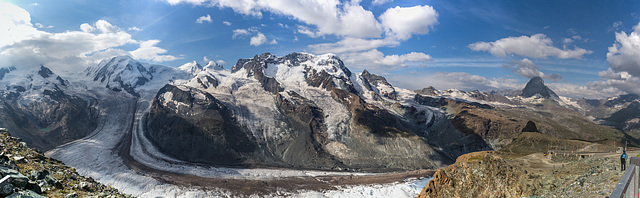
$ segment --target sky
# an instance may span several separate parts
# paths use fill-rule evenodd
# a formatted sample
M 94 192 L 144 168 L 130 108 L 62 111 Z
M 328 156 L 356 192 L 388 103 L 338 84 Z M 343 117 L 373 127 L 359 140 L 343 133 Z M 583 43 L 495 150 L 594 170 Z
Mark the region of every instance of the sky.
M 76 72 L 98 64 L 101 60 L 118 55 L 128 55 L 140 61 L 176 67 L 195 60 L 203 65 L 214 60 L 229 69 L 241 58 L 248 58 L 268 52 L 280 57 L 297 51 L 318 54 L 332 53 L 338 55 L 353 72 L 366 70 L 385 77 L 395 86 L 410 89 L 419 89 L 430 86 L 440 89 L 458 88 L 465 91 L 482 90 L 522 89 L 529 79 L 536 76 L 543 77 L 548 85 L 561 96 L 577 98 L 604 98 L 629 93 L 640 94 L 640 51 L 640 2 L 628 0 L 615 1 L 485 0 L 414 1 L 410 0 L 354 0 L 350 1 L 330 0 L 123 0 L 101 1 L 77 0 L 0 0 L 0 67 L 43 64 L 60 73 Z

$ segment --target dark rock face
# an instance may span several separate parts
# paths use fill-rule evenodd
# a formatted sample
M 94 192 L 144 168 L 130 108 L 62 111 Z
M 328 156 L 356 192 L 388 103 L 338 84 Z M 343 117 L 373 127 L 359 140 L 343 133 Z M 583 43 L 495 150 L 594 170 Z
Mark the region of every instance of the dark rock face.
M 267 64 L 272 63 L 276 63 L 276 57 L 268 53 L 266 53 L 259 56 L 256 55 L 253 59 L 239 59 L 236 65 L 232 68 L 232 72 L 236 72 L 244 67 L 248 72 L 247 77 L 253 77 L 259 81 L 264 89 L 269 92 L 274 93 L 274 94 L 285 90 L 281 87 L 279 82 L 274 78 L 265 76 L 263 71 L 267 66 Z
M 16 127 L 29 132 L 25 134 L 16 134 L 24 137 L 26 142 L 38 142 L 38 144 L 34 144 L 37 148 L 45 151 L 62 144 L 77 139 L 82 138 L 93 131 L 97 125 L 97 111 L 92 108 L 92 104 L 80 98 L 69 96 L 58 90 L 59 91 L 45 92 L 45 95 L 49 95 L 55 100 L 45 101 L 33 102 L 25 106 L 21 105 L 15 100 L 2 100 L 4 107 L 0 109 L 2 119 L 10 123 Z
M 34 86 L 33 84 L 13 85 L 6 90 L 0 90 L 0 103 L 0 124 L 4 124 L 7 128 L 15 129 L 15 135 L 21 137 L 28 143 L 32 143 L 37 148 L 45 151 L 64 143 L 84 137 L 95 129 L 97 125 L 97 111 L 94 105 L 97 102 L 75 96 L 69 95 L 63 91 L 68 87 L 68 82 L 55 74 L 51 70 L 44 66 L 40 66 L 39 70 L 25 77 L 44 82 L 44 86 Z M 37 94 L 43 94 L 42 98 L 35 100 L 24 94 L 28 91 Z
M 628 94 L 624 95 L 621 95 L 615 99 L 611 100 L 608 100 L 603 104 L 608 107 L 613 107 L 617 105 L 627 103 L 640 99 L 640 96 L 636 94 Z
M 278 94 L 277 97 L 277 104 L 287 117 L 283 118 L 291 127 L 294 132 L 289 140 L 281 142 L 282 145 L 286 145 L 281 152 L 275 153 L 275 156 L 279 156 L 283 162 L 297 168 L 330 169 L 338 167 L 344 167 L 344 165 L 324 150 L 323 145 L 327 144 L 327 138 L 326 127 L 324 124 L 324 116 L 322 110 L 310 101 L 302 97 L 296 93 L 291 91 L 287 93 L 292 97 L 287 99 Z
M 612 114 L 610 117 L 604 118 L 605 124 L 613 126 L 617 129 L 622 130 L 631 130 L 640 128 L 640 123 L 637 121 L 633 121 L 634 119 L 636 120 L 640 118 L 640 102 L 637 101 L 633 101 L 626 107 Z
M 522 132 L 539 132 L 537 127 L 536 126 L 535 122 L 531 121 L 528 121 L 524 128 L 523 127 Z
M 145 135 L 162 151 L 176 158 L 188 161 L 224 165 L 238 165 L 244 162 L 248 153 L 254 152 L 257 146 L 233 118 L 230 111 L 220 102 L 210 94 L 192 89 L 186 91 L 171 85 L 165 85 L 158 93 L 152 104 L 147 120 Z
M 426 87 L 428 88 L 424 88 L 420 90 L 416 90 L 413 92 L 415 92 L 422 95 L 431 96 L 437 96 L 436 90 L 437 91 L 434 87 L 430 86 Z
M 6 74 L 16 69 L 15 67 L 7 67 L 5 68 L 0 68 L 0 80 L 2 80 Z
M 384 77 L 373 74 L 371 74 L 366 70 L 364 70 L 361 75 L 363 79 L 365 86 L 366 87 L 370 90 L 375 91 L 384 96 L 388 98 L 396 100 L 397 98 L 397 94 L 395 90 L 392 85 L 388 83 L 386 79 Z M 377 90 L 377 87 L 380 87 L 383 86 L 390 88 L 392 90 Z
M 525 97 L 531 97 L 536 95 L 537 94 L 545 98 L 549 98 L 553 97 L 558 98 L 557 94 L 547 87 L 544 83 L 543 79 L 539 77 L 534 77 L 528 82 L 520 95 L 520 96 Z

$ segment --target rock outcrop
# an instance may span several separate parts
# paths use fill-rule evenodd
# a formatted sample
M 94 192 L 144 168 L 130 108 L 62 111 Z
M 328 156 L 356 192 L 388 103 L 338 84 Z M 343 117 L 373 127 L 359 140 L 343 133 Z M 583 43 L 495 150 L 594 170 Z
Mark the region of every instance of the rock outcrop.
M 616 157 L 599 156 L 583 158 L 577 157 L 565 163 L 560 163 L 540 154 L 534 154 L 516 158 L 512 156 L 506 157 L 499 153 L 489 152 L 478 152 L 464 155 L 459 157 L 454 164 L 446 168 L 437 170 L 433 177 L 422 190 L 418 198 L 449 197 L 547 197 L 551 196 L 566 197 L 601 197 L 611 194 L 623 172 L 615 168 L 620 165 Z
M 45 197 L 128 197 L 117 190 L 99 183 L 91 178 L 79 175 L 74 169 L 65 165 L 61 162 L 45 156 L 36 150 L 28 147 L 26 143 L 22 142 L 20 138 L 10 136 L 8 130 L 4 128 L 0 128 L 0 144 L 1 148 L 0 159 L 0 177 L 8 179 L 0 180 L 0 197 L 32 197 L 36 198 Z

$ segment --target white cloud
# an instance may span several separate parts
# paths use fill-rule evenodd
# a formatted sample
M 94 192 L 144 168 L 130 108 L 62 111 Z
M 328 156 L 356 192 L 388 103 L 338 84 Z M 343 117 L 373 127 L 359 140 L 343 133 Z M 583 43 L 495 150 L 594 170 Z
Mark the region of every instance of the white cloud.
M 216 60 L 218 61 L 214 61 L 217 63 L 221 65 L 223 65 L 227 63 L 223 60 Z
M 69 30 L 59 33 L 52 33 L 36 29 L 30 22 L 30 16 L 28 12 L 21 8 L 8 3 L 0 3 L 0 7 L 3 11 L 0 15 L 0 26 L 9 28 L 0 28 L 0 62 L 7 62 L 19 66 L 23 64 L 45 64 L 53 70 L 63 71 L 78 70 L 78 66 L 82 67 L 95 64 L 102 59 L 117 55 L 127 55 L 131 53 L 118 48 L 126 45 L 140 43 L 140 49 L 134 50 L 137 54 L 144 55 L 144 59 L 156 61 L 164 61 L 175 57 L 167 55 L 159 55 L 167 50 L 154 46 L 153 42 L 158 43 L 153 40 L 151 42 L 134 40 L 130 34 L 104 20 L 99 20 L 92 24 L 81 24 L 79 30 Z M 158 52 L 154 58 L 152 51 Z
M 197 23 L 201 24 L 205 22 L 212 23 L 212 20 L 210 15 L 208 13 L 206 16 L 202 16 L 197 19 L 196 22 Z
M 627 72 L 634 76 L 640 76 L 640 23 L 634 27 L 634 31 L 628 34 L 624 32 L 615 32 L 616 41 L 612 46 L 608 48 L 608 52 L 606 56 L 610 67 L 613 71 L 618 72 Z
M 256 46 L 256 47 L 261 45 L 268 41 L 265 35 L 261 33 L 256 33 L 258 34 L 252 37 L 251 37 L 250 41 L 250 45 Z
M 301 26 L 299 25 L 297 30 L 296 30 L 297 32 L 308 36 L 312 38 L 316 38 L 323 35 L 319 32 L 315 32 L 311 30 L 307 27 L 305 26 Z
M 507 89 L 518 90 L 523 88 L 525 84 L 518 83 L 518 81 L 514 79 L 496 78 L 498 79 L 489 79 L 482 76 L 461 72 L 435 72 L 437 73 L 423 74 L 391 74 L 387 78 L 393 85 L 404 88 L 413 89 L 421 89 L 430 86 L 432 86 L 438 89 L 452 89 L 454 88 L 466 91 L 481 90 L 479 91 L 502 90 Z
M 135 26 L 133 27 L 128 28 L 129 31 L 133 31 L 136 32 L 141 31 L 144 29 L 136 27 Z
M 250 39 L 250 45 L 256 46 L 256 47 L 264 44 L 268 42 L 268 43 L 272 45 L 277 44 L 277 40 L 273 39 L 269 42 L 267 38 L 263 33 L 261 33 L 257 27 L 250 27 L 252 28 L 244 29 L 237 29 L 233 30 L 233 34 L 232 38 L 235 39 L 241 39 L 251 35 L 253 35 Z
M 249 30 L 245 29 L 235 29 L 234 31 L 233 29 L 233 34 L 232 38 L 234 39 L 238 38 L 242 38 L 249 35 Z
M 52 28 L 55 27 L 51 25 L 47 26 L 44 25 L 40 23 L 36 23 L 35 26 L 38 28 Z
M 544 74 L 543 72 L 539 71 L 539 67 L 534 63 L 530 60 L 526 58 L 516 62 L 515 61 L 510 64 L 505 65 L 505 68 L 509 69 L 516 74 L 526 78 L 540 77 L 554 81 L 558 81 L 562 79 L 563 79 L 563 77 L 557 74 Z
M 373 0 L 371 4 L 375 6 L 376 5 L 380 5 L 390 2 L 394 1 L 392 0 Z
M 139 48 L 135 50 L 130 52 L 130 54 L 134 57 L 132 58 L 146 60 L 156 62 L 163 62 L 176 60 L 181 58 L 169 55 L 160 55 L 167 52 L 167 50 L 160 48 L 156 46 L 160 41 L 161 40 L 149 40 L 141 42 L 140 41 L 140 46 Z
M 227 26 L 231 26 L 233 24 L 231 22 L 227 21 L 223 21 L 222 23 Z
M 351 67 L 356 68 L 368 69 L 374 71 L 380 71 L 393 69 L 408 66 L 408 63 L 425 63 L 431 60 L 433 58 L 426 54 L 418 52 L 412 52 L 407 54 L 397 55 L 386 55 L 379 51 L 375 49 L 367 51 L 361 52 L 348 53 L 344 53 L 341 55 L 342 59 L 345 63 Z
M 592 50 L 587 50 L 577 47 L 572 50 L 564 49 L 560 49 L 551 45 L 553 44 L 552 40 L 548 38 L 543 34 L 537 34 L 530 36 L 510 37 L 501 39 L 494 42 L 478 42 L 468 45 L 469 48 L 475 51 L 487 51 L 495 56 L 504 57 L 508 55 L 518 55 L 533 58 L 546 58 L 551 56 L 563 59 L 574 58 L 578 59 L 587 54 L 591 54 Z
M 377 48 L 382 47 L 395 46 L 399 44 L 398 40 L 390 39 L 365 39 L 359 38 L 347 37 L 335 43 L 326 43 L 310 45 L 309 47 L 313 53 L 334 53 L 339 54 L 349 52 L 355 52 L 366 51 Z
M 336 0 L 313 0 L 309 1 L 287 0 L 165 0 L 170 4 L 174 5 L 182 3 L 187 3 L 195 5 L 217 6 L 223 8 L 232 8 L 234 12 L 249 16 L 262 17 L 262 12 L 266 11 L 282 15 L 291 17 L 306 24 L 314 26 L 314 28 L 320 35 L 331 34 L 343 36 L 368 37 L 379 37 L 383 30 L 371 11 L 366 10 L 357 3 L 342 3 Z
M 512 70 L 515 73 L 519 75 L 527 78 L 540 77 L 544 76 L 544 73 L 539 71 L 537 65 L 528 59 L 524 58 L 518 62 Z
M 426 5 L 425 6 L 403 7 L 388 8 L 383 14 L 379 16 L 381 23 L 389 33 L 401 40 L 407 40 L 414 34 L 427 34 L 432 26 L 438 23 L 438 14 L 433 7 Z

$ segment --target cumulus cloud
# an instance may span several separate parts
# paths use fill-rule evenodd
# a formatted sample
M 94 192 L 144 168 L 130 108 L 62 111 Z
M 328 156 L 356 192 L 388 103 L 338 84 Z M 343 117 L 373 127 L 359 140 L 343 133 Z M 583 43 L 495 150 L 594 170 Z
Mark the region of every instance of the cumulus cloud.
M 311 45 L 309 47 L 313 53 L 334 53 L 339 54 L 349 52 L 357 52 L 366 51 L 382 47 L 394 46 L 399 45 L 399 41 L 392 39 L 365 39 L 359 38 L 347 37 L 335 43 L 326 43 Z
M 375 49 L 369 51 L 350 53 L 343 53 L 342 57 L 345 63 L 351 67 L 356 68 L 368 69 L 374 71 L 380 71 L 393 69 L 408 66 L 408 63 L 425 63 L 431 60 L 433 58 L 431 56 L 420 52 L 412 52 L 407 54 L 397 55 L 387 55 Z
M 231 22 L 227 21 L 223 21 L 222 23 L 227 26 L 231 26 L 233 24 Z
M 608 48 L 608 52 L 606 56 L 609 63 L 610 68 L 615 72 L 627 72 L 634 76 L 640 76 L 640 23 L 634 27 L 634 31 L 628 34 L 624 32 L 615 32 L 616 41 L 612 46 Z
M 249 44 L 256 47 L 262 45 L 266 43 L 273 45 L 277 44 L 277 42 L 274 38 L 270 41 L 268 41 L 267 37 L 262 33 L 259 31 L 257 27 L 250 27 L 252 28 L 244 29 L 237 29 L 233 30 L 233 34 L 232 38 L 235 39 L 242 39 L 248 36 L 253 35 L 250 39 L 250 43 Z
M 573 58 L 580 59 L 583 55 L 592 53 L 592 51 L 577 47 L 572 50 L 566 49 L 561 49 L 553 46 L 553 42 L 543 34 L 537 34 L 530 36 L 510 37 L 497 40 L 493 42 L 475 42 L 467 46 L 474 51 L 486 51 L 495 56 L 504 57 L 508 55 L 516 55 L 534 58 L 541 58 L 554 57 L 564 59 Z
M 223 8 L 232 8 L 234 12 L 249 16 L 262 17 L 262 12 L 269 12 L 291 17 L 306 24 L 313 25 L 319 34 L 332 34 L 344 36 L 371 37 L 378 37 L 382 32 L 380 25 L 371 12 L 366 10 L 356 3 L 342 3 L 339 1 L 321 1 L 317 0 L 309 1 L 287 0 L 165 0 L 170 4 L 174 5 L 182 3 L 186 3 L 194 5 L 211 6 L 215 6 Z
M 425 6 L 403 7 L 388 8 L 379 18 L 381 23 L 390 34 L 401 40 L 407 40 L 414 34 L 427 34 L 432 26 L 438 23 L 437 19 L 439 15 L 433 7 L 426 5 Z
M 251 37 L 250 41 L 250 45 L 256 46 L 256 47 L 261 45 L 265 43 L 267 40 L 265 35 L 261 33 L 256 33 L 258 34 L 252 37 Z
M 249 16 L 262 17 L 264 11 L 291 17 L 310 26 L 306 29 L 299 29 L 299 32 L 312 36 L 332 35 L 347 36 L 363 38 L 380 38 L 385 31 L 392 33 L 402 39 L 406 39 L 413 34 L 424 34 L 428 33 L 430 27 L 437 23 L 437 12 L 431 6 L 397 7 L 389 9 L 380 16 L 380 23 L 376 18 L 371 11 L 365 9 L 360 5 L 360 1 L 352 1 L 348 2 L 316 0 L 303 1 L 293 0 L 165 0 L 170 4 L 174 5 L 182 3 L 186 3 L 194 5 L 211 6 L 215 6 L 223 8 L 232 8 L 234 12 Z M 377 0 L 371 3 L 378 5 L 391 1 L 389 0 Z
M 208 13 L 206 16 L 202 16 L 197 19 L 196 22 L 197 23 L 201 24 L 205 22 L 212 23 L 212 20 L 210 15 Z
M 30 15 L 26 10 L 8 3 L 0 3 L 2 8 L 7 11 L 0 14 L 0 26 L 9 28 L 0 29 L 0 62 L 11 64 L 19 66 L 23 64 L 44 64 L 58 71 L 78 70 L 77 67 L 95 64 L 104 58 L 117 55 L 130 55 L 137 54 L 138 58 L 160 62 L 175 59 L 176 57 L 161 54 L 167 51 L 154 45 L 160 41 L 137 41 L 128 33 L 104 20 L 99 20 L 92 24 L 85 23 L 80 25 L 80 30 L 75 31 L 71 30 L 59 33 L 54 33 L 38 30 L 30 23 Z M 140 48 L 130 52 L 118 48 L 129 44 L 140 44 Z

